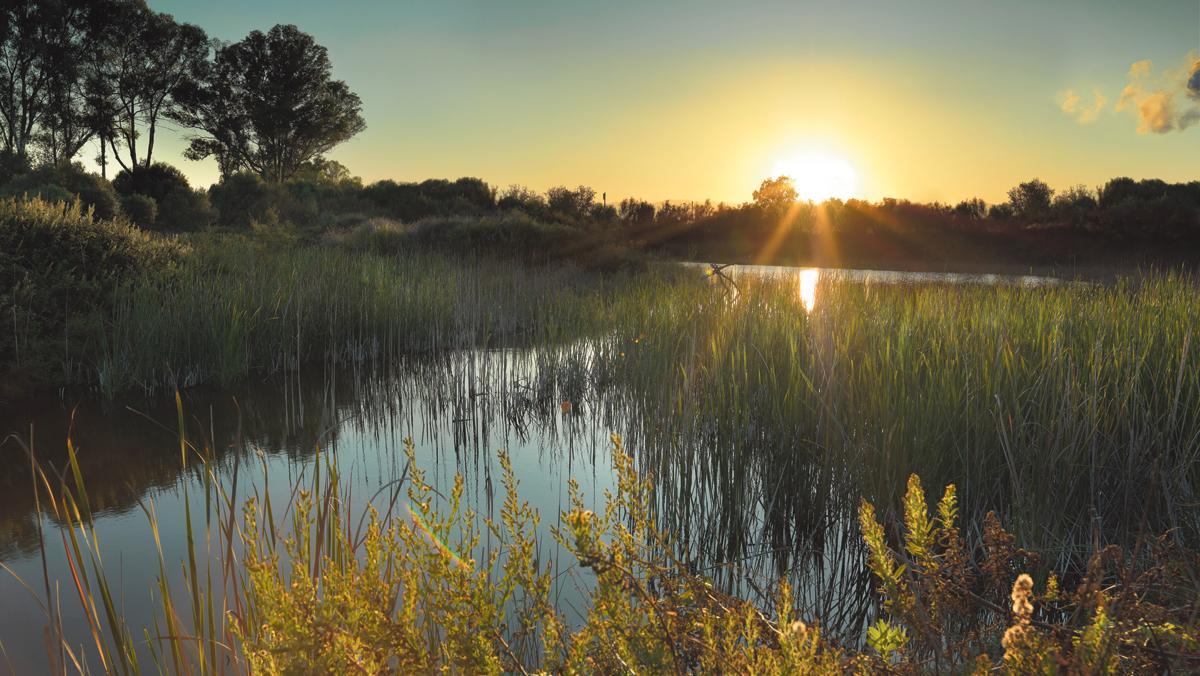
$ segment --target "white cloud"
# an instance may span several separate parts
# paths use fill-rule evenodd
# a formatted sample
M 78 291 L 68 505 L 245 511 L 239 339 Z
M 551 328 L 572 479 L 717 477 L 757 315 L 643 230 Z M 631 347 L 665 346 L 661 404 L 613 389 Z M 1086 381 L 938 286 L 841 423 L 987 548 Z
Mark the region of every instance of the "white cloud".
M 1138 117 L 1138 133 L 1151 133 L 1162 134 L 1177 130 L 1182 131 L 1200 122 L 1200 55 L 1192 51 L 1182 67 L 1166 70 L 1156 76 L 1153 72 L 1153 64 L 1148 60 L 1138 61 L 1131 65 L 1128 74 L 1128 82 L 1115 106 L 1115 111 L 1130 110 Z

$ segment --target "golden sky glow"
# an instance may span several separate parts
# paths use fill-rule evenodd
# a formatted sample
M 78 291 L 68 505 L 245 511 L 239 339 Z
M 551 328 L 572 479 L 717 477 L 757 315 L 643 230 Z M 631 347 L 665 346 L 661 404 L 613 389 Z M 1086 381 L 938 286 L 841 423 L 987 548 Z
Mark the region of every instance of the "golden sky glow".
M 1000 202 L 1010 186 L 1036 176 L 1059 188 L 1082 183 L 1093 187 L 1116 175 L 1177 181 L 1200 179 L 1200 113 L 1180 85 L 1200 45 L 1200 5 L 1194 0 L 1141 3 L 1014 0 L 1000 3 L 918 0 L 911 2 L 814 2 L 682 0 L 583 2 L 460 0 L 426 4 L 359 0 L 348 5 L 298 0 L 208 0 L 151 0 L 151 4 L 228 41 L 276 23 L 294 23 L 328 47 L 335 72 L 362 96 L 368 130 L 330 155 L 367 180 L 476 176 L 500 187 L 518 183 L 541 191 L 554 185 L 590 185 L 613 201 L 632 195 L 646 199 L 745 201 L 760 182 L 790 163 L 797 172 L 833 171 L 838 176 L 797 180 L 801 195 L 846 194 L 873 200 L 888 196 L 949 202 L 973 196 Z M 179 156 L 185 142 L 177 136 L 163 142 L 162 159 L 176 164 L 203 186 L 216 179 L 215 164 L 187 162 Z
M 794 153 L 785 153 L 775 165 L 771 173 L 776 176 L 787 176 L 792 178 L 799 198 L 816 202 L 834 198 L 845 200 L 857 196 L 857 172 L 845 159 L 837 155 L 806 150 Z

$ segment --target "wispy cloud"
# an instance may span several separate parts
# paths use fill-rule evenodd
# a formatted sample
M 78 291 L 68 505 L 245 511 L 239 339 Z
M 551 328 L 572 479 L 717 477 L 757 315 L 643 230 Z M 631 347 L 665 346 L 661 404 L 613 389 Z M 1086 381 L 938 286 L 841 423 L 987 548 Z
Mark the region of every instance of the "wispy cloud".
M 1200 54 L 1192 51 L 1182 67 L 1165 70 L 1155 76 L 1152 62 L 1148 60 L 1134 62 L 1127 73 L 1127 83 L 1114 107 L 1117 111 L 1130 110 L 1138 117 L 1138 133 L 1164 134 L 1173 131 L 1182 131 L 1200 122 Z
M 1194 58 L 1186 84 L 1186 88 L 1190 97 L 1196 100 L 1200 100 L 1200 58 Z
M 1078 93 L 1071 89 L 1065 90 L 1059 94 L 1060 110 L 1081 124 L 1088 124 L 1096 120 L 1107 104 L 1107 100 L 1098 87 L 1093 92 L 1093 97 L 1090 103 L 1086 102 Z

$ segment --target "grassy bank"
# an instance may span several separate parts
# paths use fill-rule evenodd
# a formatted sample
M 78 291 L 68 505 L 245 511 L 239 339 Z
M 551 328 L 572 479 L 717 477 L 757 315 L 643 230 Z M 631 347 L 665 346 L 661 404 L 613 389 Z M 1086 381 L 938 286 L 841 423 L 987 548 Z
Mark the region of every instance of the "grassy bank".
M 853 521 L 854 496 L 861 494 L 890 505 L 907 475 L 916 472 L 939 484 L 957 483 L 965 510 L 976 516 L 997 507 L 1024 541 L 1080 559 L 1073 550 L 1098 537 L 1128 543 L 1138 531 L 1174 529 L 1183 542 L 1200 542 L 1193 509 L 1200 454 L 1200 373 L 1194 329 L 1200 325 L 1200 301 L 1193 278 L 1170 274 L 1117 285 L 1012 286 L 859 284 L 825 277 L 816 288 L 816 307 L 809 312 L 794 280 L 742 280 L 736 293 L 694 272 L 665 268 L 605 275 L 566 264 L 528 266 L 486 256 L 455 257 L 384 229 L 316 244 L 280 243 L 262 237 L 196 236 L 184 241 L 187 252 L 166 269 L 120 279 L 78 330 L 50 353 L 62 355 L 61 371 L 110 394 L 132 389 L 159 390 L 205 383 L 231 384 L 316 363 L 332 369 L 385 370 L 401 365 L 406 355 L 498 346 L 536 348 L 547 398 L 605 407 L 614 425 L 645 450 L 666 490 L 702 491 L 691 499 L 723 505 L 722 520 L 680 526 L 688 541 L 716 556 L 740 554 L 758 522 L 767 524 L 766 539 L 785 549 L 798 537 L 828 537 Z
M 269 229 L 252 235 L 199 234 L 177 239 L 150 238 L 120 224 L 80 227 L 81 214 L 42 206 L 9 220 L 33 226 L 8 232 L 10 241 L 84 253 L 74 258 L 8 256 L 19 290 L 55 289 L 53 296 L 7 296 L 15 320 L 10 365 L 40 369 L 49 382 L 95 388 L 105 395 L 213 384 L 230 386 L 312 365 L 366 375 L 400 369 L 415 352 L 430 357 L 430 389 L 471 399 L 487 385 L 504 417 L 552 418 L 558 412 L 592 410 L 608 429 L 625 431 L 642 477 L 655 477 L 656 491 L 632 490 L 600 524 L 576 510 L 564 517 L 563 544 L 610 584 L 593 598 L 596 625 L 570 637 L 542 600 L 545 568 L 514 568 L 508 583 L 489 576 L 509 557 L 528 557 L 520 528 L 502 523 L 513 547 L 488 566 L 465 566 L 471 547 L 446 555 L 446 533 L 489 527 L 418 509 L 406 531 L 384 521 L 366 550 L 361 531 L 342 532 L 334 481 L 297 494 L 312 520 L 292 521 L 294 541 L 286 545 L 282 520 L 261 530 L 260 512 L 239 516 L 214 473 L 207 487 L 205 527 L 258 558 L 222 558 L 220 573 L 187 564 L 192 597 L 164 607 L 164 623 L 190 605 L 191 625 L 160 627 L 154 636 L 204 632 L 205 656 L 177 641 L 160 642 L 160 659 L 284 668 L 288 654 L 335 665 L 399 650 L 389 637 L 403 636 L 422 668 L 610 667 L 625 659 L 650 668 L 697 668 L 745 658 L 747 667 L 880 668 L 884 659 L 914 667 L 951 658 L 939 636 L 972 626 L 970 653 L 999 664 L 1007 595 L 1018 572 L 1033 573 L 1041 590 L 1055 571 L 1068 582 L 1135 583 L 1125 575 L 1150 561 L 1152 545 L 1193 566 L 1200 535 L 1195 509 L 1200 441 L 1199 297 L 1192 277 L 1167 274 L 1114 285 L 863 284 L 826 276 L 803 295 L 795 278 L 741 278 L 734 289 L 693 270 L 662 266 L 603 274 L 567 261 L 527 263 L 485 254 L 492 225 L 455 224 L 437 240 L 408 229 L 374 228 L 308 242 Z M 860 655 L 852 644 L 792 633 L 790 605 L 754 607 L 723 595 L 696 600 L 703 583 L 689 573 L 698 562 L 772 560 L 760 579 L 812 579 L 836 568 L 858 576 L 867 549 L 893 622 L 874 630 L 880 655 Z M 1076 638 L 1106 634 L 1114 597 L 1081 596 L 1064 605 L 1045 596 L 1053 613 L 1020 625 L 1046 631 L 1027 653 L 1084 665 Z M 497 347 L 524 349 L 537 372 L 510 374 L 518 382 L 444 382 L 437 359 L 456 351 Z M 1156 653 L 1121 642 L 1186 621 L 1137 611 L 1104 654 L 1141 662 L 1192 649 L 1184 638 Z M 916 472 L 931 485 L 956 484 L 955 502 L 935 528 L 918 519 L 907 477 Z M 84 534 L 72 547 L 86 547 L 90 525 L 83 482 L 54 491 L 57 519 Z M 95 623 L 107 667 L 125 663 L 135 642 L 116 616 Z M 217 575 L 239 580 L 234 620 L 201 588 Z M 991 585 L 966 596 L 946 596 L 936 581 L 968 572 Z M 933 627 L 919 608 L 932 597 L 968 615 Z M 99 619 L 106 603 L 98 572 L 79 594 Z M 1037 548 L 1043 557 L 986 564 L 993 548 Z M 825 623 L 842 625 L 832 598 L 803 601 Z M 1108 568 L 1108 543 L 1135 548 L 1120 576 Z M 525 599 L 530 626 L 498 609 L 514 598 Z M 451 654 L 421 647 L 421 639 L 460 636 Z M 651 515 L 670 532 L 669 542 L 643 527 L 620 531 Z M 432 604 L 411 615 L 389 615 L 399 601 Z M 328 627 L 345 625 L 347 643 L 325 644 Z M 180 444 L 189 468 L 209 453 Z M 654 592 L 629 605 L 628 593 L 652 581 Z M 301 569 L 280 568 L 277 553 L 304 560 Z M 654 564 L 614 569 L 612 561 L 635 558 Z M 423 553 L 416 541 L 432 532 L 433 549 Z M 607 653 L 616 635 L 638 638 Z M 511 519 L 530 519 L 514 498 Z M 91 565 L 87 549 L 74 550 L 77 563 Z M 419 602 L 401 593 L 423 583 Z M 356 567 L 373 556 L 385 570 Z M 1001 536 L 991 512 L 1013 532 Z M 930 578 L 895 578 L 904 569 Z M 861 497 L 876 506 L 864 519 Z
M 251 234 L 212 232 L 170 236 L 149 234 L 123 221 L 96 219 L 77 205 L 12 199 L 0 202 L 0 307 L 7 330 L 0 341 L 1 400 L 39 389 L 97 388 L 107 396 L 134 389 L 151 391 L 207 383 L 229 385 L 253 375 L 268 375 L 312 362 L 388 362 L 402 354 L 565 340 L 598 326 L 605 298 L 624 285 L 624 274 L 604 276 L 601 271 L 645 271 L 645 261 L 612 244 L 601 232 L 590 238 L 517 216 L 495 219 L 445 219 L 406 226 L 384 221 L 325 235 L 267 226 Z
M 193 259 L 166 279 L 141 280 L 118 289 L 104 323 L 95 368 L 97 382 L 106 393 L 133 387 L 174 387 L 209 382 L 230 385 L 252 374 L 272 374 L 308 363 L 358 363 L 384 367 L 405 355 L 501 345 L 530 345 L 571 340 L 602 325 L 607 295 L 623 282 L 568 266 L 529 268 L 491 257 L 453 258 L 445 254 L 415 248 L 392 254 L 354 251 L 335 245 L 289 246 L 277 251 L 252 240 L 237 238 L 199 245 Z

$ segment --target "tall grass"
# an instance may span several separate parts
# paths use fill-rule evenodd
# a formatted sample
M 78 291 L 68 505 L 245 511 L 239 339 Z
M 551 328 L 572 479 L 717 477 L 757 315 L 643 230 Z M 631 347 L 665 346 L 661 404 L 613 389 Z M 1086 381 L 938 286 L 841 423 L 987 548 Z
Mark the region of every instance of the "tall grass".
M 279 253 L 225 245 L 197 254 L 181 271 L 165 277 L 138 280 L 117 290 L 111 314 L 102 325 L 102 348 L 95 362 L 96 381 L 109 394 L 132 388 L 167 388 L 209 382 L 229 385 L 252 374 L 267 374 L 296 369 L 307 363 L 364 363 L 382 367 L 406 355 L 509 344 L 527 345 L 567 340 L 601 323 L 596 308 L 609 284 L 597 275 L 569 267 L 530 269 L 487 258 L 461 261 L 436 253 L 409 252 L 399 256 L 355 253 L 332 247 L 287 247 Z
M 285 371 L 315 360 L 335 371 L 349 367 L 387 370 L 411 354 L 503 346 L 535 347 L 541 390 L 577 404 L 591 398 L 630 439 L 676 499 L 663 503 L 664 512 L 678 511 L 684 539 L 711 554 L 734 558 L 756 549 L 789 550 L 800 540 L 828 539 L 852 520 L 859 493 L 890 505 L 905 477 L 916 471 L 938 483 L 957 483 L 968 514 L 998 507 L 1025 543 L 1059 551 L 1067 560 L 1095 538 L 1125 543 L 1144 530 L 1174 529 L 1182 542 L 1200 543 L 1200 528 L 1193 509 L 1200 451 L 1200 370 L 1193 332 L 1200 326 L 1200 302 L 1194 279 L 1179 275 L 1152 276 L 1136 284 L 1023 287 L 1010 285 L 862 284 L 826 277 L 819 285 L 817 307 L 809 314 L 792 279 L 743 279 L 736 297 L 688 272 L 658 271 L 603 278 L 571 267 L 525 268 L 478 257 L 465 264 L 440 254 L 407 251 L 385 256 L 330 247 L 289 248 L 276 252 L 215 246 L 166 282 L 135 283 L 118 291 L 96 370 L 105 391 L 203 382 L 234 383 L 250 374 Z M 724 505 L 717 518 L 686 525 L 688 505 Z
M 50 673 L 138 673 L 149 668 L 176 673 L 428 673 L 733 672 L 742 673 L 914 673 L 926 669 L 1027 672 L 1030 664 L 1077 673 L 1147 672 L 1194 667 L 1199 661 L 1194 557 L 1160 540 L 1150 558 L 1106 548 L 1095 552 L 1074 595 L 1060 587 L 1057 575 L 1040 576 L 1038 594 L 1026 569 L 1037 555 L 1013 547 L 1011 537 L 990 516 L 983 554 L 976 559 L 962 541 L 955 488 L 950 485 L 931 516 L 918 478 L 911 476 L 894 529 L 903 529 L 902 547 L 891 547 L 873 504 L 864 500 L 858 510 L 884 611 L 862 639 L 845 644 L 828 638 L 811 606 L 797 603 L 784 579 L 761 606 L 724 594 L 672 554 L 671 535 L 650 516 L 654 482 L 640 473 L 614 436 L 613 469 L 619 481 L 598 512 L 589 511 L 575 481 L 553 537 L 596 579 L 582 622 L 572 627 L 552 601 L 552 590 L 563 570 L 545 554 L 535 534 L 541 516 L 520 498 L 518 479 L 506 454 L 501 453 L 503 505 L 497 519 L 481 519 L 463 503 L 463 476 L 456 475 L 453 488 L 440 492 L 415 468 L 412 441 L 406 441 L 407 467 L 398 481 L 380 487 L 363 513 L 354 513 L 336 463 L 318 458 L 280 504 L 263 479 L 243 501 L 236 498 L 243 470 L 236 464 L 227 482 L 218 478 L 211 451 L 193 446 L 180 432 L 180 462 L 202 472 L 203 500 L 185 497 L 186 551 L 176 573 L 163 554 L 153 504 L 144 505 L 161 565 L 152 591 L 159 604 L 155 624 L 139 633 L 126 624 L 103 560 L 82 471 L 73 450 L 64 475 L 45 471 L 29 453 L 34 488 L 63 521 L 61 545 L 71 564 L 70 589 L 43 579 Z M 71 643 L 60 619 L 63 601 L 81 606 L 89 640 Z M 40 551 L 58 545 L 43 533 Z M 1003 604 L 1011 587 L 1012 619 Z
M 598 368 L 645 424 L 631 429 L 631 442 L 652 450 L 658 476 L 676 477 L 681 491 L 698 478 L 716 500 L 731 502 L 728 521 L 710 524 L 713 539 L 730 538 L 755 505 L 771 517 L 779 535 L 822 529 L 854 509 L 848 495 L 860 494 L 891 505 L 906 475 L 917 472 L 938 483 L 957 483 L 968 514 L 999 507 L 1023 542 L 1064 553 L 1098 539 L 1128 542 L 1140 531 L 1174 528 L 1182 542 L 1200 543 L 1200 525 L 1191 509 L 1200 472 L 1200 355 L 1193 334 L 1200 325 L 1200 298 L 1190 277 L 1168 276 L 1112 286 L 1073 285 L 1027 288 L 1014 286 L 868 285 L 829 281 L 819 284 L 817 308 L 807 314 L 792 281 L 744 279 L 736 301 L 657 289 L 640 312 L 626 312 L 615 336 L 593 355 Z
M 642 469 L 658 478 L 655 512 L 675 532 L 674 550 L 698 563 L 771 562 L 765 573 L 812 579 L 800 592 L 853 625 L 857 618 L 839 594 L 863 580 L 856 515 L 860 495 L 880 505 L 897 505 L 907 475 L 919 473 L 934 484 L 956 484 L 968 542 L 982 541 L 985 512 L 996 509 L 1022 545 L 1046 551 L 1056 567 L 1080 573 L 1097 543 L 1132 544 L 1142 534 L 1169 531 L 1177 544 L 1194 550 L 1200 542 L 1200 520 L 1195 509 L 1200 449 L 1200 372 L 1194 332 L 1200 325 L 1200 302 L 1194 278 L 1169 274 L 1113 285 L 1068 284 L 1030 288 L 1010 285 L 864 284 L 823 277 L 811 313 L 792 279 L 741 279 L 736 294 L 685 271 L 655 271 L 604 278 L 569 266 L 528 268 L 475 257 L 467 265 L 442 254 L 405 250 L 381 254 L 336 247 L 237 248 L 206 245 L 175 275 L 127 284 L 118 290 L 95 369 L 105 391 L 239 381 L 252 374 L 285 372 L 316 361 L 329 372 L 390 370 L 413 354 L 497 347 L 525 347 L 537 367 L 530 380 L 501 383 L 503 415 L 518 427 L 532 411 L 590 407 L 610 429 L 624 430 Z M 462 401 L 483 391 L 475 370 L 438 375 L 436 367 L 429 374 Z

